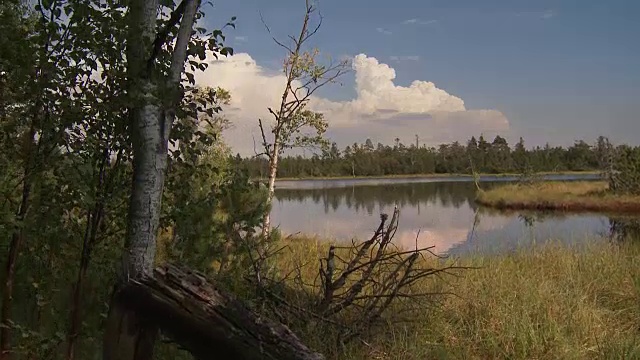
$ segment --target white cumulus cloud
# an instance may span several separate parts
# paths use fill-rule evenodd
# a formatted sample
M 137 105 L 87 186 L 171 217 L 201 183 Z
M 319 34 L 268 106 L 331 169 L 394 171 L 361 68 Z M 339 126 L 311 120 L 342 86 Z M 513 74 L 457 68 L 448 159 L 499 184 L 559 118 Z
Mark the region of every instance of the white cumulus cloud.
M 462 99 L 439 88 L 431 81 L 414 80 L 408 87 L 394 84 L 396 73 L 390 66 L 364 54 L 359 54 L 353 58 L 352 64 L 355 75 L 356 98 L 344 101 L 335 101 L 315 96 L 311 99 L 310 108 L 323 112 L 330 125 L 327 137 L 343 146 L 370 138 L 375 142 L 391 143 L 396 137 L 406 142 L 412 142 L 416 134 L 423 141 L 431 145 L 457 140 L 461 141 L 482 132 L 488 135 L 507 132 L 510 123 L 500 111 L 490 109 L 467 110 Z M 238 53 L 233 56 L 212 61 L 205 73 L 196 73 L 196 82 L 201 85 L 219 86 L 231 91 L 231 106 L 227 107 L 224 114 L 234 123 L 234 127 L 225 133 L 226 141 L 243 155 L 253 154 L 254 140 L 258 144 L 260 137 L 257 119 L 272 120 L 266 108 L 277 106 L 286 80 L 282 72 L 261 67 L 248 53 Z
M 379 27 L 375 29 L 377 30 L 376 31 L 385 35 L 391 35 L 392 33 L 391 31 L 384 28 Z
M 422 25 L 430 25 L 435 24 L 439 21 L 437 20 L 422 20 L 415 18 L 411 18 L 413 19 L 408 19 L 403 21 L 402 24 L 407 25 L 417 24 Z
M 389 57 L 389 59 L 392 61 L 400 62 L 401 61 L 418 61 L 420 60 L 420 56 L 414 55 L 409 55 L 401 56 L 394 55 Z
M 556 16 L 556 12 L 552 10 L 548 10 L 544 12 L 541 17 L 542 19 L 547 20 L 552 18 Z

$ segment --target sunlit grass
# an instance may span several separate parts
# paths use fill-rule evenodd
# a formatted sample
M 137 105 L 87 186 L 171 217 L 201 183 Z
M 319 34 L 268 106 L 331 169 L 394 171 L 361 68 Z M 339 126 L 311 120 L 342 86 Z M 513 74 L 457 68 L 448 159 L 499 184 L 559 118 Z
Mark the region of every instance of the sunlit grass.
M 615 245 L 605 242 L 590 242 L 577 248 L 550 242 L 543 245 L 525 248 L 515 253 L 487 256 L 467 256 L 457 260 L 458 264 L 478 268 L 458 271 L 456 276 L 428 279 L 419 284 L 426 291 L 454 292 L 440 299 L 440 305 L 422 307 L 411 314 L 415 321 L 411 323 L 396 324 L 392 322 L 365 343 L 357 342 L 343 349 L 325 341 L 327 328 L 296 329 L 309 345 L 333 358 L 348 359 L 625 359 L 640 358 L 640 248 L 636 245 Z M 301 266 L 300 274 L 310 284 L 317 274 L 319 258 L 326 255 L 327 243 L 317 238 L 289 239 L 289 247 L 279 255 L 278 267 L 284 273 Z
M 526 209 L 549 210 L 582 211 L 615 212 L 640 212 L 640 196 L 628 196 L 609 194 L 606 182 L 598 181 L 571 181 L 569 182 L 541 182 L 528 185 L 520 184 L 511 184 L 497 187 L 486 191 L 480 190 L 475 201 L 483 205 L 503 209 Z

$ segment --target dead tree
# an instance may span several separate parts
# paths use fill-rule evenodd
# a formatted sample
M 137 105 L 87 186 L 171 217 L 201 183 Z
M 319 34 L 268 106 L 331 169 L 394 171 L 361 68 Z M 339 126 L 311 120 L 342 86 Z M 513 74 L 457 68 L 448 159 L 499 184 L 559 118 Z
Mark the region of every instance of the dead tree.
M 215 353 L 215 358 L 235 359 L 321 360 L 325 357 L 308 349 L 286 326 L 268 319 L 254 312 L 230 294 L 226 293 L 207 281 L 203 275 L 194 271 L 182 269 L 172 265 L 165 265 L 155 269 L 153 275 L 144 275 L 135 280 L 131 279 L 117 294 L 113 301 L 134 314 L 150 326 L 158 328 L 175 342 L 188 351 L 197 359 L 211 359 Z

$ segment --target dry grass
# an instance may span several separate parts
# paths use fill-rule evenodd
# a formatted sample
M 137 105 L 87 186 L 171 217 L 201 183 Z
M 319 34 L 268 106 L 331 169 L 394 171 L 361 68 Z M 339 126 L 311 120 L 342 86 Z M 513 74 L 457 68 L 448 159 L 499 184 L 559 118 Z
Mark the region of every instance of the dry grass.
M 512 184 L 497 187 L 487 191 L 479 191 L 476 200 L 481 205 L 500 209 L 533 210 L 557 210 L 577 212 L 636 213 L 640 212 L 640 196 L 620 196 L 609 193 L 606 182 L 598 181 L 571 181 L 569 182 L 543 182 L 530 185 Z
M 460 271 L 457 276 L 446 276 L 442 279 L 431 278 L 418 285 L 425 291 L 450 291 L 456 294 L 441 298 L 439 306 L 422 305 L 410 314 L 415 322 L 399 324 L 391 321 L 387 327 L 379 329 L 365 344 L 360 342 L 341 348 L 325 340 L 330 330 L 325 327 L 308 326 L 297 330 L 309 345 L 336 359 L 581 359 L 640 359 L 640 248 L 636 245 L 613 246 L 603 242 L 596 242 L 578 250 L 566 245 L 548 244 L 507 255 L 484 257 L 479 256 L 459 259 L 459 265 L 478 267 L 478 269 Z M 291 241 L 289 249 L 280 255 L 279 267 L 283 273 L 302 265 L 300 275 L 311 282 L 317 272 L 318 259 L 326 254 L 326 242 L 310 238 Z

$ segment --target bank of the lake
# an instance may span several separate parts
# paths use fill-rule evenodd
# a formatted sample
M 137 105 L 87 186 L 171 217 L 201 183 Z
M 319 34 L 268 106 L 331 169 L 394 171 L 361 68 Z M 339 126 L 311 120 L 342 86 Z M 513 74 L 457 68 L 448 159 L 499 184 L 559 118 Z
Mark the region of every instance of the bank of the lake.
M 480 190 L 477 195 L 476 202 L 481 205 L 498 209 L 553 211 L 580 212 L 619 213 L 640 213 L 640 196 L 622 195 L 611 194 L 608 190 L 607 182 L 601 181 L 584 181 L 570 182 L 546 181 L 532 184 L 511 184 L 495 187 L 489 190 Z
M 441 179 L 458 178 L 466 178 L 473 179 L 475 175 L 469 174 L 443 173 L 432 173 L 428 174 L 408 174 L 394 175 L 396 174 L 386 175 L 358 176 L 331 176 L 325 177 L 321 176 L 315 177 L 280 177 L 275 181 L 317 180 L 347 180 L 351 179 L 358 180 L 385 179 L 402 179 L 425 178 Z M 537 175 L 544 176 L 550 175 L 567 176 L 590 176 L 599 174 L 599 172 L 593 171 L 567 171 L 565 172 L 543 172 L 537 173 Z M 513 173 L 482 173 L 476 175 L 484 177 L 517 177 L 521 174 Z M 252 179 L 255 180 L 265 180 L 264 178 L 262 179 Z
M 414 291 L 448 293 L 431 299 L 438 303 L 422 304 L 404 316 L 416 320 L 410 323 L 389 322 L 387 327 L 373 329 L 376 333 L 365 345 L 359 342 L 349 345 L 346 354 L 334 344 L 327 342 L 318 329 L 308 332 L 301 330 L 301 336 L 312 346 L 333 358 L 348 359 L 625 359 L 640 358 L 640 250 L 637 243 L 614 244 L 605 242 L 585 242 L 591 244 L 579 249 L 556 243 L 550 243 L 522 249 L 516 252 L 491 256 L 467 255 L 456 260 L 457 264 L 477 268 L 457 271 L 454 275 L 422 280 Z M 326 241 L 306 238 L 301 241 L 290 241 L 290 251 L 283 252 L 284 261 L 280 263 L 286 273 L 297 264 L 308 264 L 302 274 L 312 283 L 318 268 L 318 259 L 326 256 Z

